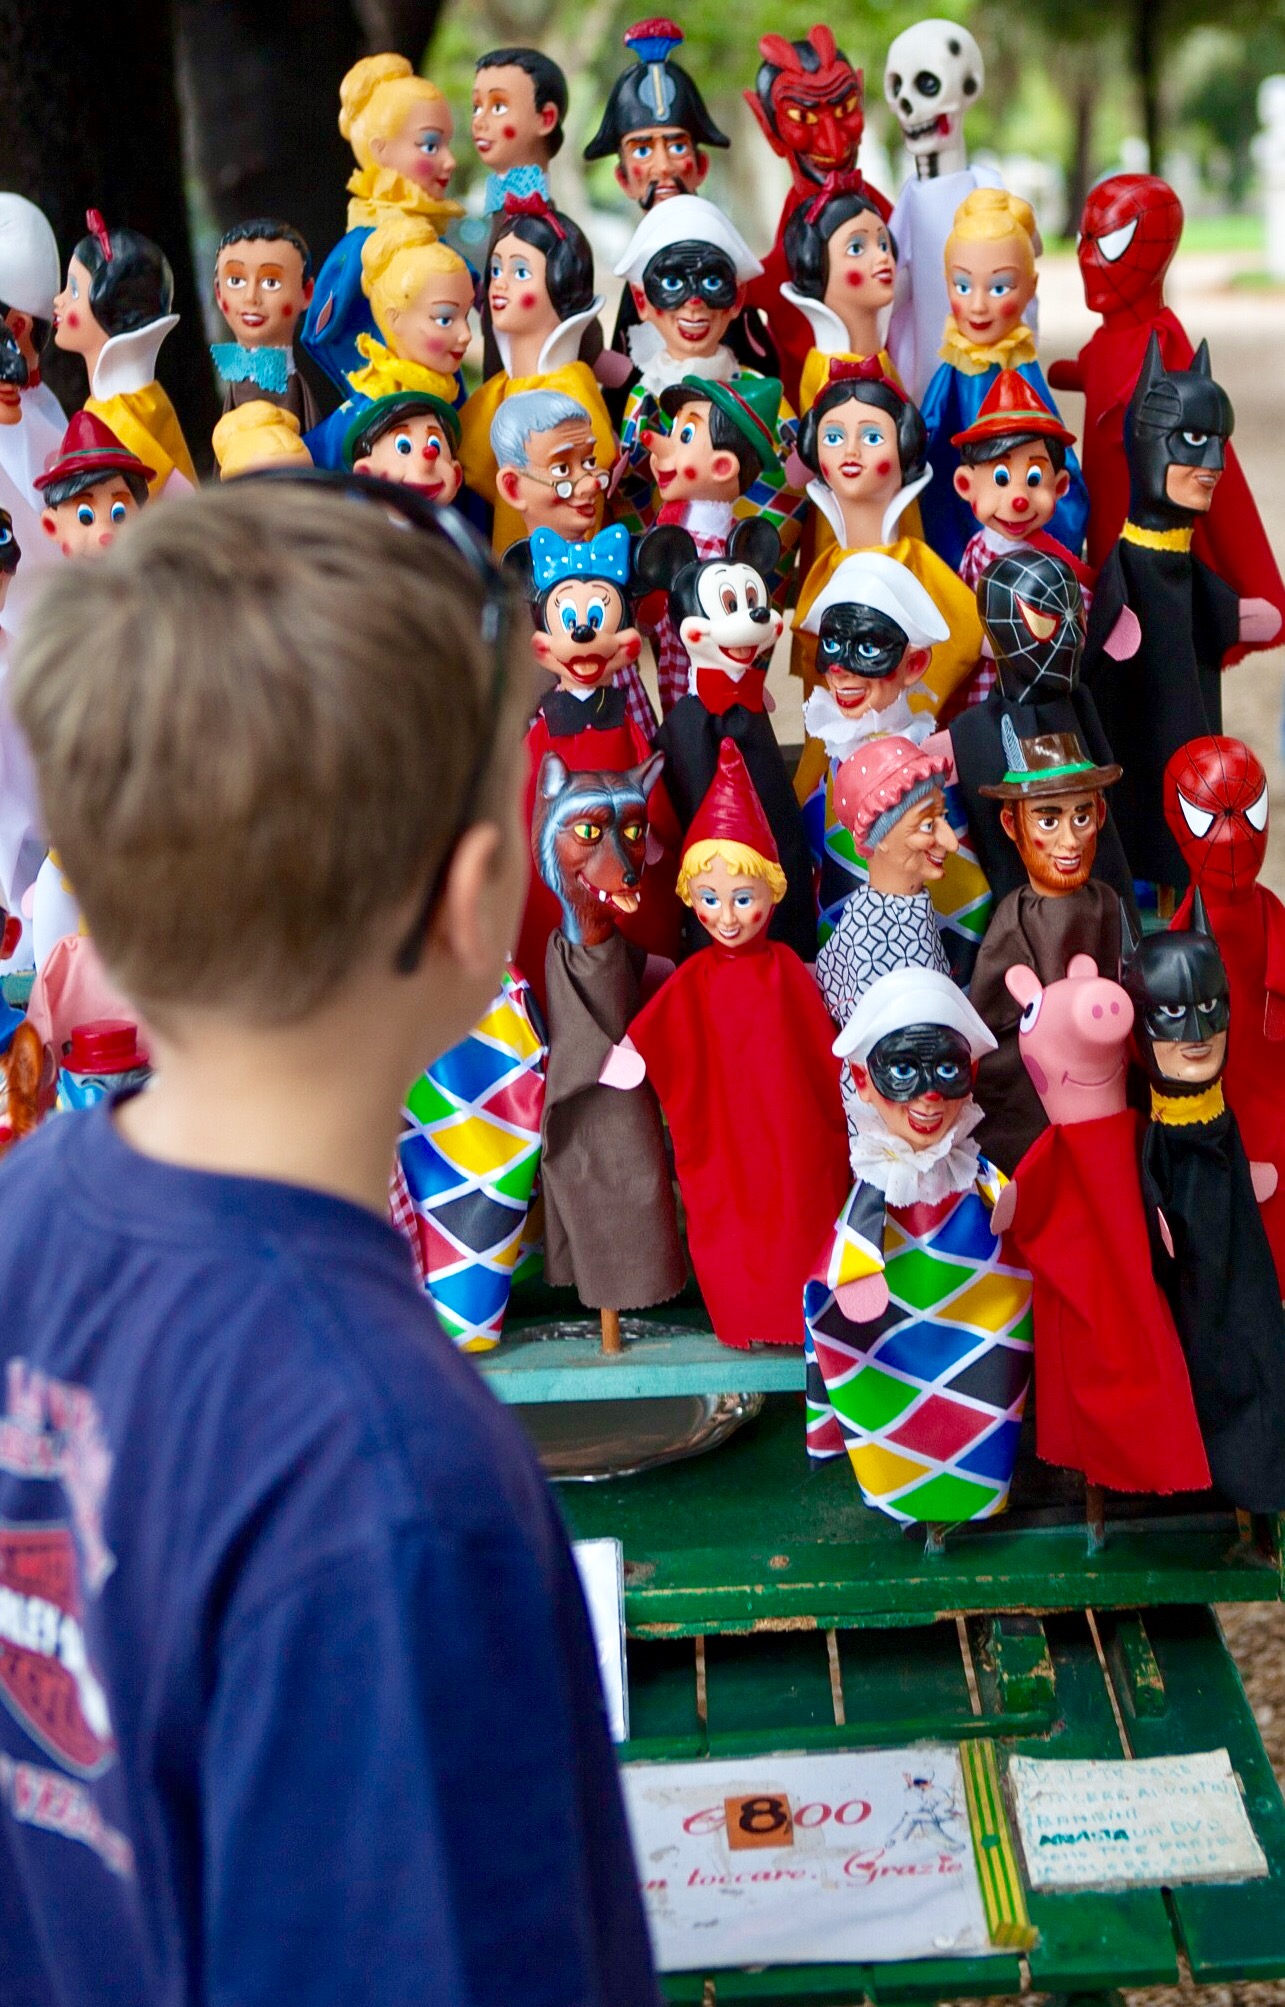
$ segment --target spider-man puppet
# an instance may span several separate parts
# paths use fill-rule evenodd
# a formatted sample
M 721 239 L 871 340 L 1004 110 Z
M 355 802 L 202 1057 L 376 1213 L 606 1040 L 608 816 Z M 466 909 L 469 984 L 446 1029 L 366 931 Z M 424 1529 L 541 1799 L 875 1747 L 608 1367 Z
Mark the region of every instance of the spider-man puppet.
M 1268 842 L 1268 789 L 1264 767 L 1248 746 L 1233 738 L 1206 736 L 1187 742 L 1169 760 L 1164 777 L 1165 816 L 1188 867 L 1193 886 L 1198 885 L 1227 973 L 1233 1017 L 1223 1084 L 1251 1160 L 1272 1163 L 1283 1182 L 1261 1208 L 1279 1280 L 1285 1294 L 1285 905 L 1258 880 Z M 1190 892 L 1171 923 L 1176 930 L 1189 925 Z
M 1123 439 L 1124 417 L 1140 373 L 1150 334 L 1156 333 L 1163 362 L 1170 370 L 1190 368 L 1195 352 L 1181 323 L 1164 301 L 1164 279 L 1181 237 L 1184 210 L 1172 187 L 1154 175 L 1122 174 L 1109 177 L 1090 191 L 1080 223 L 1079 261 L 1087 306 L 1104 318 L 1076 360 L 1052 364 L 1048 376 L 1053 388 L 1082 390 L 1086 398 L 1080 456 L 1091 503 L 1087 557 L 1093 568 L 1101 567 L 1118 535 L 1127 511 L 1130 484 Z M 1285 586 L 1240 464 L 1230 450 L 1216 500 L 1195 534 L 1194 553 L 1242 597 L 1265 597 L 1285 615 Z M 1239 643 L 1227 657 L 1230 665 L 1249 647 L 1269 645 L 1261 641 Z
M 831 195 L 849 191 L 863 193 L 886 221 L 892 210 L 887 199 L 867 184 L 855 166 L 864 128 L 862 72 L 853 68 L 827 25 L 816 25 L 805 40 L 790 41 L 777 34 L 766 34 L 758 44 L 762 59 L 753 87 L 743 93 L 772 150 L 789 163 L 793 184 L 782 210 L 772 248 L 763 261 L 763 274 L 749 284 L 748 299 L 766 315 L 778 353 L 779 371 L 789 403 L 798 408 L 800 373 L 814 339 L 809 323 L 797 308 L 780 299 L 779 288 L 791 278 L 783 246 L 784 227 L 796 207 L 822 190 Z

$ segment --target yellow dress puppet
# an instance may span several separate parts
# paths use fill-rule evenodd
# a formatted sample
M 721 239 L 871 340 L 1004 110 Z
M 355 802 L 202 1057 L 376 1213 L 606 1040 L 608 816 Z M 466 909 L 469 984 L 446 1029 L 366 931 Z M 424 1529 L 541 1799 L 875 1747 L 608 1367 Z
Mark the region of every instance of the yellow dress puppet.
M 195 469 L 174 408 L 155 374 L 158 349 L 179 318 L 172 313 L 173 275 L 164 253 L 151 240 L 128 228 L 107 229 L 98 211 L 87 212 L 88 234 L 78 242 L 69 260 L 66 284 L 54 303 L 55 346 L 83 357 L 90 385 L 85 409 L 100 418 L 122 445 L 153 470 L 148 492 L 154 497 L 173 481 L 180 486 L 196 486 Z
M 593 253 L 576 223 L 537 195 L 506 198 L 504 215 L 509 227 L 499 222 L 492 246 L 487 283 L 492 327 L 503 366 L 470 397 L 463 408 L 461 457 L 468 487 L 495 506 L 493 544 L 498 555 L 527 533 L 526 522 L 497 489 L 497 464 L 491 443 L 491 425 L 502 404 L 517 393 L 539 389 L 560 392 L 580 405 L 590 418 L 597 450 L 597 468 L 605 474 L 616 457 L 613 429 L 595 376 L 578 355 L 584 328 L 602 309 L 603 297 L 593 291 Z M 584 532 L 593 535 L 600 519 L 600 506 Z

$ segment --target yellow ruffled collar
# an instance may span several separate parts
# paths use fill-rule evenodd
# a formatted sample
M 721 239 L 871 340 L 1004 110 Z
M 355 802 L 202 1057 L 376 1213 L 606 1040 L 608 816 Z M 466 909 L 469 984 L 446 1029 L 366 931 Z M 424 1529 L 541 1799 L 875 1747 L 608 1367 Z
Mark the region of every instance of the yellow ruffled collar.
M 457 389 L 454 379 L 412 359 L 398 356 L 367 333 L 358 336 L 356 346 L 368 366 L 349 374 L 348 380 L 354 392 L 372 399 L 412 390 L 429 393 L 453 406 Z
M 996 365 L 1003 369 L 1014 369 L 1037 359 L 1036 343 L 1029 327 L 1022 322 L 1006 336 L 989 345 L 979 345 L 964 335 L 952 317 L 947 318 L 940 357 L 966 375 L 980 375 Z
M 1153 1087 L 1151 1091 L 1151 1112 L 1153 1121 L 1164 1126 L 1179 1127 L 1210 1123 L 1225 1113 L 1225 1104 L 1221 1081 L 1215 1081 L 1201 1093 L 1185 1096 L 1169 1096 Z
M 377 227 L 392 212 L 423 217 L 436 227 L 464 214 L 463 205 L 449 198 L 437 197 L 392 169 L 369 167 L 355 169 L 346 185 L 352 199 L 348 207 L 348 228 Z

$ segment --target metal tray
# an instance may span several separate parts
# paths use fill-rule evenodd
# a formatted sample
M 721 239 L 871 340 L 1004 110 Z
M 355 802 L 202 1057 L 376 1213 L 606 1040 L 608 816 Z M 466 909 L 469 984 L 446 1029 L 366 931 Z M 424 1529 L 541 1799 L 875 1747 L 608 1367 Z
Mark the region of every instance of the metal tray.
M 590 1483 L 631 1476 L 663 1464 L 698 1455 L 719 1445 L 763 1409 L 762 1393 L 720 1393 L 538 1404 L 515 1409 L 536 1445 L 546 1475 L 558 1481 Z

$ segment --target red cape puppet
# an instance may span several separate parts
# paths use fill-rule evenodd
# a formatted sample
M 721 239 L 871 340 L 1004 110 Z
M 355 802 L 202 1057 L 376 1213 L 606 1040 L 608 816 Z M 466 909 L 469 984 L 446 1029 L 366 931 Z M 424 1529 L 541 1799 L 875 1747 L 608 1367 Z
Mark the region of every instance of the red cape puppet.
M 754 1342 L 803 1345 L 803 1287 L 846 1201 L 851 1181 L 838 1061 L 830 1050 L 835 1032 L 813 980 L 793 950 L 763 934 L 747 946 L 729 950 L 712 943 L 680 966 L 634 1020 L 629 1033 L 669 1121 L 693 1267 L 716 1335 L 725 1344 L 743 1348 Z

